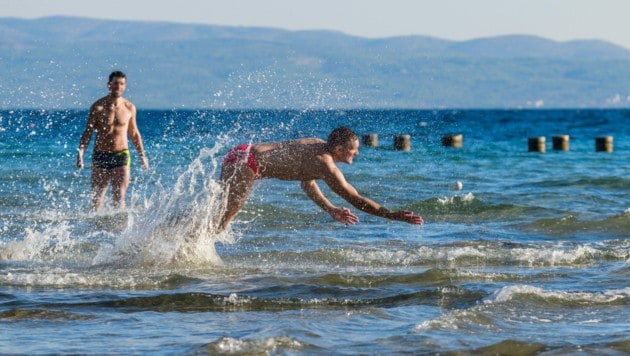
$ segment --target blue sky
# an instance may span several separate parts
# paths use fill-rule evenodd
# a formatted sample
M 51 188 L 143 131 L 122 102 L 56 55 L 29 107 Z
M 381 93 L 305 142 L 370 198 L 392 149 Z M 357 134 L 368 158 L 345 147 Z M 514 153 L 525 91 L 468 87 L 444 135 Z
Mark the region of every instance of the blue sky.
M 164 1 L 144 0 L 114 0 L 102 1 L 78 0 L 0 0 L 0 17 L 36 18 L 45 16 L 62 15 L 109 19 L 161 21 L 223 25 L 272 27 L 292 30 L 315 29 L 337 30 L 348 34 L 374 38 L 404 35 L 427 35 L 446 39 L 459 40 L 508 34 L 532 34 L 559 41 L 578 39 L 603 39 L 630 49 L 630 1 L 626 0 L 385 0 L 381 1 L 371 0 L 189 0 Z

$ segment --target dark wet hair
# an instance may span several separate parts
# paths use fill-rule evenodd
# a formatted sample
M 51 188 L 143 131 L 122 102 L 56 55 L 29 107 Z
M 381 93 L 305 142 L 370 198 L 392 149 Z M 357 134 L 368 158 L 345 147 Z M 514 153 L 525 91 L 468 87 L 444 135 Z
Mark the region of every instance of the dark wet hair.
M 126 74 L 121 71 L 114 71 L 109 75 L 109 79 L 108 83 L 111 83 L 114 78 L 125 78 L 126 80 Z
M 329 135 L 327 139 L 327 145 L 329 149 L 333 149 L 337 146 L 341 145 L 345 145 L 348 143 L 359 139 L 356 133 L 350 129 L 342 126 L 343 127 L 338 127 L 333 130 Z

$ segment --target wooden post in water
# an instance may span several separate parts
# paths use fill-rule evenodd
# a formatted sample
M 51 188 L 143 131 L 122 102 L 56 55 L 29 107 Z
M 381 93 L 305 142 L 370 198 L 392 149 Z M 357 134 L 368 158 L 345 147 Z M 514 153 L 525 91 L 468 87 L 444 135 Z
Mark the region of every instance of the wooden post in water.
M 611 136 L 599 136 L 601 137 L 596 137 L 596 152 L 613 152 L 613 137 Z
M 399 150 L 409 151 L 411 147 L 410 139 L 410 135 L 406 134 L 402 135 L 395 135 L 394 138 L 394 149 Z
M 552 142 L 553 150 L 569 151 L 569 146 L 570 136 L 568 135 L 557 135 L 552 137 Z
M 362 141 L 364 146 L 373 147 L 377 147 L 378 145 L 378 135 L 373 133 L 371 134 L 369 134 L 363 135 Z
M 529 152 L 536 152 L 545 153 L 546 151 L 546 140 L 544 136 L 540 136 L 542 137 L 532 137 L 528 139 Z
M 443 135 L 441 141 L 443 146 L 451 147 L 460 148 L 463 146 L 463 135 L 461 134 L 450 134 L 448 135 Z

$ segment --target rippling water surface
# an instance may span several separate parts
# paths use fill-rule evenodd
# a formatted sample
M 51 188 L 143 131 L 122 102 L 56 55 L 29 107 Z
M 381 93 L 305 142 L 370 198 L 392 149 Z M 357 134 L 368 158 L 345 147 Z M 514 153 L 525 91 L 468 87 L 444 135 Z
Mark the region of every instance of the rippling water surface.
M 605 110 L 443 111 L 139 111 L 138 120 L 153 169 L 142 173 L 134 151 L 127 211 L 89 214 L 89 170 L 74 169 L 76 148 L 87 114 L 80 111 L 0 111 L 0 353 L 102 353 L 443 354 L 477 353 L 568 354 L 630 354 L 630 252 L 630 112 Z M 427 222 L 421 227 L 379 219 L 359 212 L 360 224 L 349 228 L 335 222 L 304 196 L 297 182 L 257 181 L 253 194 L 229 231 L 216 236 L 207 224 L 222 208 L 222 192 L 216 180 L 223 154 L 235 144 L 311 136 L 324 137 L 337 125 L 348 125 L 360 134 L 379 133 L 379 147 L 363 147 L 353 165 L 340 165 L 347 179 L 362 193 L 394 209 L 413 209 Z M 527 153 L 527 138 L 547 136 L 547 153 Z M 463 133 L 464 145 L 461 149 L 441 146 L 440 137 L 449 133 Z M 595 136 L 615 136 L 613 153 L 595 152 Z M 408 153 L 391 148 L 395 134 L 411 134 L 412 148 Z M 561 134 L 571 135 L 569 152 L 551 150 L 551 136 Z M 320 184 L 335 205 L 346 204 Z M 452 189 L 457 180 L 463 183 L 463 190 Z

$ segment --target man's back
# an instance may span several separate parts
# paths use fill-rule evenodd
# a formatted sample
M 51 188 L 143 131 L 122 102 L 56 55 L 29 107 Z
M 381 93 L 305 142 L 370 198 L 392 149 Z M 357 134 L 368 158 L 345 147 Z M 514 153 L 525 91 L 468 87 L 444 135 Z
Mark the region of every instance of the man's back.
M 322 178 L 327 169 L 326 158 L 326 144 L 323 140 L 315 138 L 306 138 L 297 140 L 271 143 L 254 144 L 251 148 L 254 152 L 257 161 L 260 166 L 262 178 L 275 178 L 285 180 L 295 180 L 299 181 L 317 179 Z

